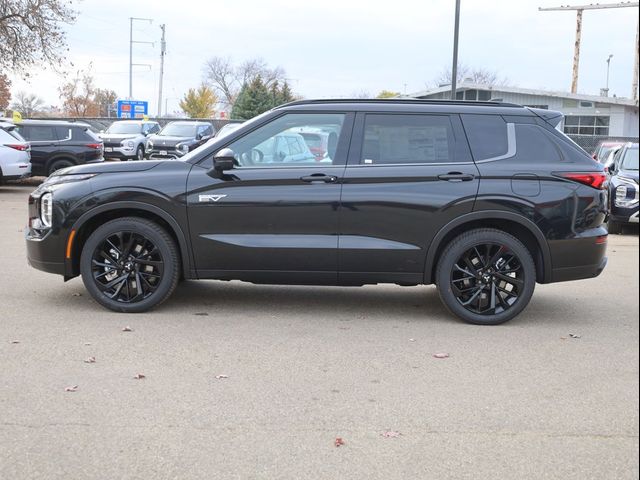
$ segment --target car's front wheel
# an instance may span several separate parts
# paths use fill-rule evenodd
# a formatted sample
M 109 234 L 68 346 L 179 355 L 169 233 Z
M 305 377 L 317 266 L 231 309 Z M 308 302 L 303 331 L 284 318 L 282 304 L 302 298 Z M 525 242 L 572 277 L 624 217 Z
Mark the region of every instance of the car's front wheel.
M 502 231 L 493 229 L 477 229 L 462 234 L 454 239 L 442 254 L 437 267 L 436 281 L 440 298 L 450 311 L 468 323 L 483 325 L 496 325 L 507 321 L 518 315 L 528 304 L 534 291 L 536 278 L 535 264 L 528 249 L 516 238 Z
M 85 286 L 94 299 L 103 306 L 117 312 L 132 313 L 144 312 L 160 304 L 170 296 L 179 281 L 180 262 L 178 250 L 172 237 L 156 223 L 136 217 L 127 217 L 109 221 L 95 230 L 89 237 L 83 247 L 80 264 L 82 278 Z
M 140 161 L 144 160 L 145 151 L 143 146 L 141 145 L 139 145 L 136 151 L 136 160 Z

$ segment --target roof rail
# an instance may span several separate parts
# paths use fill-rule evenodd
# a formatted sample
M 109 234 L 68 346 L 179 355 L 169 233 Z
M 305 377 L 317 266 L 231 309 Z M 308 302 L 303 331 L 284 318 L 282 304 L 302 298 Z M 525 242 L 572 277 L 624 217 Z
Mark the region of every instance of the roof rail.
M 460 105 L 479 106 L 502 107 L 515 107 L 522 108 L 522 106 L 517 104 L 494 101 L 476 101 L 458 100 L 436 99 L 421 99 L 401 97 L 402 98 L 376 99 L 349 99 L 345 98 L 333 99 L 317 99 L 299 100 L 280 105 L 275 109 L 287 106 L 313 104 L 319 104 L 338 103 L 342 104 L 349 103 L 380 103 L 393 104 L 402 103 L 438 105 Z

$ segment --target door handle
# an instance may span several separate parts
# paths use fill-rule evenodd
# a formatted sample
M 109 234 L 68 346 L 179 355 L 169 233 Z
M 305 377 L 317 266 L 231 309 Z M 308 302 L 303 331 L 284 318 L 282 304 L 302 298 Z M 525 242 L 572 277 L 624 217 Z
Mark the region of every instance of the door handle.
M 329 183 L 333 183 L 337 182 L 338 178 L 336 176 L 332 176 L 319 173 L 313 174 L 308 176 L 304 176 L 299 179 L 302 181 L 308 183 L 320 182 Z
M 439 175 L 438 179 L 451 182 L 456 182 L 471 181 L 476 177 L 472 174 L 464 174 L 460 172 L 448 172 L 450 173 Z

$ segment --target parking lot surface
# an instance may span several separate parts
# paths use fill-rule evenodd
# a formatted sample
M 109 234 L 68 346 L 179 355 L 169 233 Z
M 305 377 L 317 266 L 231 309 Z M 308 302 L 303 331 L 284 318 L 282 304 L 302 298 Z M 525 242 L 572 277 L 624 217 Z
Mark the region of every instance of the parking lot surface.
M 386 285 L 357 288 L 258 286 L 237 282 L 183 281 L 172 298 L 155 312 L 135 315 L 114 314 L 98 306 L 86 293 L 80 279 L 69 281 L 27 267 L 23 235 L 29 186 L 0 185 L 0 479 L 508 479 L 636 479 L 638 475 L 638 230 L 610 237 L 608 268 L 598 279 L 538 287 L 529 308 L 511 323 L 495 327 L 472 326 L 456 320 L 442 308 L 434 286 L 406 288 Z

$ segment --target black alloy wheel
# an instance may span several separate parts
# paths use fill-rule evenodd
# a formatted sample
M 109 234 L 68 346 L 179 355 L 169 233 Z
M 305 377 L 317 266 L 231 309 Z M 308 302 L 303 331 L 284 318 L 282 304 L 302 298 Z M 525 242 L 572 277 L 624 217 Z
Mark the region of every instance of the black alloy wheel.
M 518 258 L 506 246 L 494 243 L 482 243 L 474 246 L 463 253 L 453 267 L 451 274 L 451 288 L 458 302 L 470 312 L 482 315 L 494 315 L 507 311 L 517 302 L 524 286 L 524 270 Z
M 85 286 L 95 300 L 104 306 L 114 311 L 135 313 L 148 310 L 160 304 L 170 296 L 179 280 L 180 264 L 178 250 L 172 238 L 165 230 L 155 223 L 141 218 L 128 217 L 110 221 L 95 230 L 89 237 L 83 247 L 80 264 L 82 277 Z
M 527 306 L 534 291 L 536 278 L 535 265 L 528 249 L 516 238 L 502 231 L 490 229 L 480 229 L 465 233 L 454 239 L 443 254 L 437 268 L 436 281 L 441 299 L 447 308 L 453 313 L 469 323 L 488 325 L 494 325 L 510 320 L 518 314 Z
M 110 235 L 101 242 L 94 251 L 92 258 L 92 267 L 93 279 L 98 289 L 111 300 L 126 303 L 136 302 L 149 297 L 157 288 L 162 278 L 164 270 L 164 264 L 162 256 L 159 250 L 152 241 L 137 233 L 133 232 L 122 231 Z

